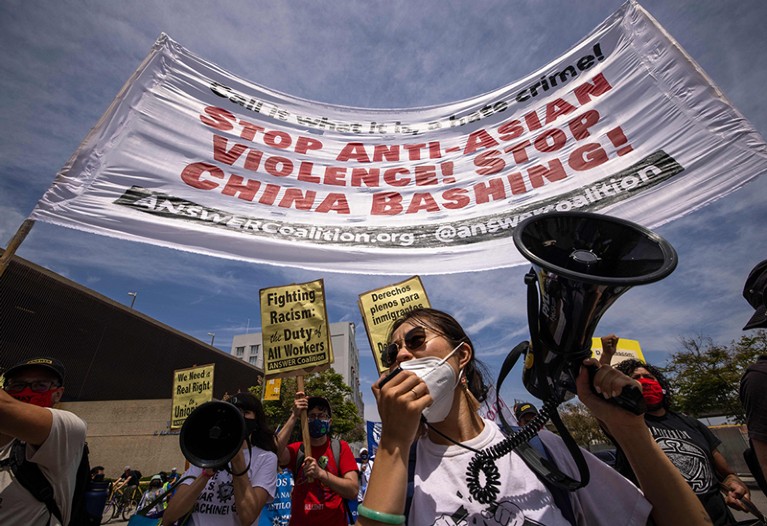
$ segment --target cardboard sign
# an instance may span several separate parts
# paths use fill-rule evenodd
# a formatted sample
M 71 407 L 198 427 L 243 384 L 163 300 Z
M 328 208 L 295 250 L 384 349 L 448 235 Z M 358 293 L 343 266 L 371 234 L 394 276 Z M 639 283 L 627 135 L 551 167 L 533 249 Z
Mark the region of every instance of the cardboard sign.
M 174 372 L 173 393 L 172 400 L 171 429 L 177 429 L 182 426 L 187 416 L 201 404 L 211 401 L 213 396 L 213 385 L 215 364 L 176 370 Z
M 429 308 L 430 304 L 420 277 L 414 276 L 405 281 L 363 293 L 359 295 L 358 304 L 379 374 L 387 369 L 381 362 L 381 354 L 387 345 L 390 328 L 393 322 L 408 312 L 417 308 Z
M 271 377 L 284 377 L 302 375 L 323 370 L 333 362 L 333 356 L 324 295 L 324 287 L 322 279 L 313 282 L 261 289 L 260 298 L 262 325 L 262 341 L 264 349 L 264 375 Z
M 266 381 L 263 388 L 264 392 L 263 400 L 268 401 L 280 400 L 281 388 L 281 378 L 271 378 Z

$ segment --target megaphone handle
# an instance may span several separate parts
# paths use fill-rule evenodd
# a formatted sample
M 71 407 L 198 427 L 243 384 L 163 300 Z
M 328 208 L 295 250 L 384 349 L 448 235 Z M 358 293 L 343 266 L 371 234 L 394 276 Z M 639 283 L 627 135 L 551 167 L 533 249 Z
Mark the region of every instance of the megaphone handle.
M 640 389 L 632 386 L 626 385 L 618 396 L 606 400 L 617 405 L 622 408 L 636 415 L 643 415 L 646 411 L 646 403 Z M 599 394 L 595 389 L 593 383 L 595 375 L 599 367 L 591 365 L 587 367 L 589 374 L 590 385 L 592 390 L 595 394 Z

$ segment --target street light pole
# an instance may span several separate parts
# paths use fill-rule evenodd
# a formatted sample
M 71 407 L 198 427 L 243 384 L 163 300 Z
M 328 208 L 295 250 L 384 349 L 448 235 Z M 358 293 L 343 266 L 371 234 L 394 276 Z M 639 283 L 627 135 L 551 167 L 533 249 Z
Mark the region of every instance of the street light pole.
M 134 291 L 130 291 L 129 293 L 128 291 L 128 295 L 132 297 L 130 308 L 133 309 L 136 298 L 138 293 Z
M 211 336 L 211 340 L 210 345 L 213 346 L 215 337 L 215 333 L 211 332 L 208 332 L 208 335 Z

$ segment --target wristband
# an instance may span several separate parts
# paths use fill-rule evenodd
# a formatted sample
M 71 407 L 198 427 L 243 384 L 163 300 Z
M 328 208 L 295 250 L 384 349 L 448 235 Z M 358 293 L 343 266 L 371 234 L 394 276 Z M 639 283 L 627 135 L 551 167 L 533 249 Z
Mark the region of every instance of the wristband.
M 405 523 L 405 516 L 402 514 L 392 514 L 370 509 L 361 504 L 357 508 L 358 515 L 366 518 L 387 524 L 400 525 Z

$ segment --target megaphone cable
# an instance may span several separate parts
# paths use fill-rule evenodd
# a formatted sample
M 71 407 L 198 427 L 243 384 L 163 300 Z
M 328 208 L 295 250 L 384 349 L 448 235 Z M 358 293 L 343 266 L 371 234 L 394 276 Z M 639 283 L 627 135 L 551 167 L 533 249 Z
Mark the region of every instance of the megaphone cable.
M 474 451 L 477 453 L 467 466 L 467 485 L 473 498 L 484 505 L 494 502 L 499 492 L 499 487 L 500 474 L 495 461 L 508 454 L 533 438 L 548 420 L 551 410 L 555 411 L 560 402 L 554 399 L 546 401 L 536 416 L 525 426 L 515 433 L 509 436 L 502 441 L 481 451 Z M 480 477 L 480 471 L 484 476 L 485 483 L 483 484 Z

